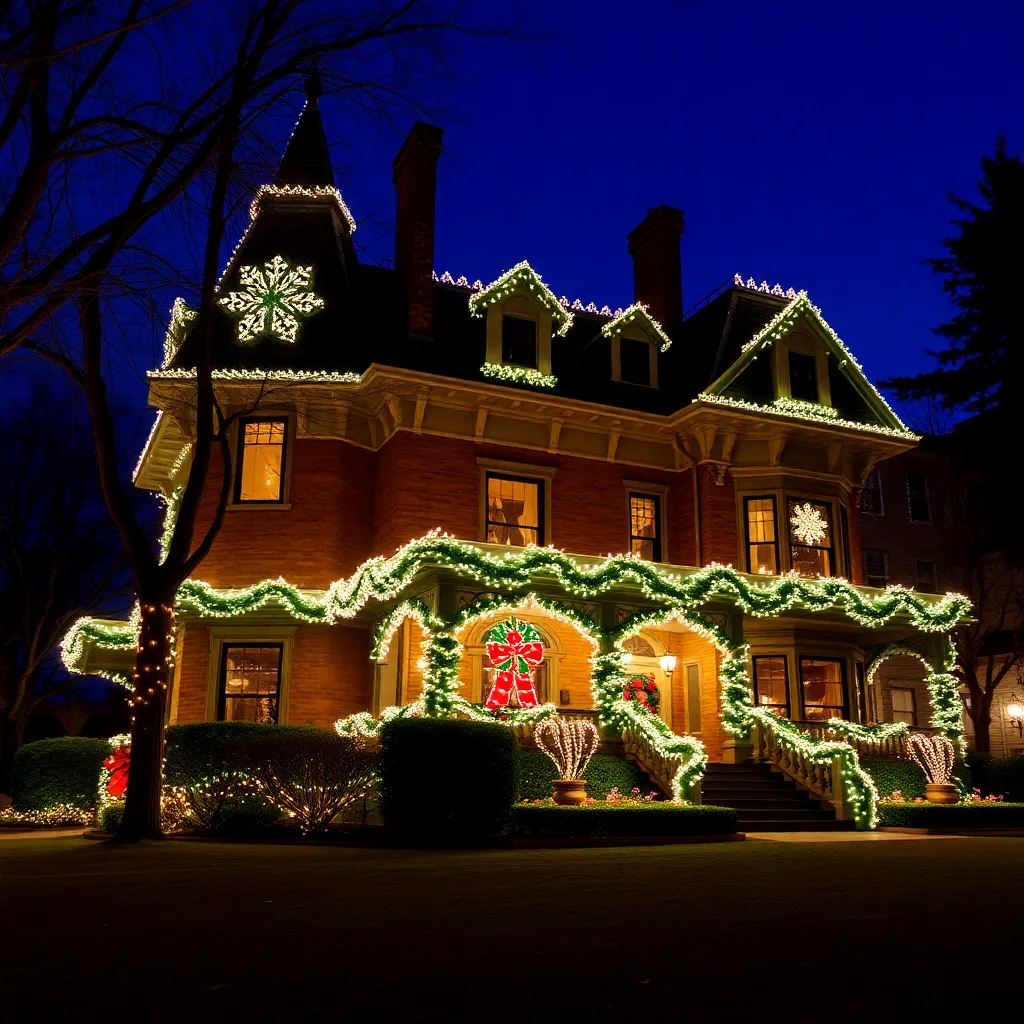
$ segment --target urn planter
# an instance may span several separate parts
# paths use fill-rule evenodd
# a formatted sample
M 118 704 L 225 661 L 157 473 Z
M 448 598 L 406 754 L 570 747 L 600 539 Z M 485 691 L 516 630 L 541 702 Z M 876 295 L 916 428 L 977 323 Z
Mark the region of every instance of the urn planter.
M 586 781 L 582 779 L 569 780 L 557 779 L 552 781 L 554 802 L 559 805 L 582 805 L 586 800 Z
M 925 790 L 926 800 L 931 803 L 938 804 L 954 804 L 959 802 L 959 795 L 955 785 L 949 784 L 926 783 Z

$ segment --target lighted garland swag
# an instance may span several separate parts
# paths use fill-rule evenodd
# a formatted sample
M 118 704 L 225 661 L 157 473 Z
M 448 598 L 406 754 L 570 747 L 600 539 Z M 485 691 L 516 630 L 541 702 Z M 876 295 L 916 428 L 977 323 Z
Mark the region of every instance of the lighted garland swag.
M 840 758 L 846 786 L 862 823 L 873 821 L 874 787 L 855 759 L 857 754 L 845 743 L 816 740 L 753 705 L 746 667 L 747 646 L 733 643 L 722 629 L 693 610 L 713 598 L 730 597 L 748 614 L 774 617 L 795 606 L 817 611 L 838 607 L 864 626 L 880 626 L 903 610 L 917 629 L 928 632 L 947 632 L 969 611 L 970 601 L 961 595 L 948 595 L 939 602 L 928 602 L 912 591 L 895 586 L 876 596 L 867 596 L 843 579 L 808 579 L 789 574 L 765 584 L 751 582 L 731 567 L 713 564 L 683 577 L 627 555 L 613 556 L 593 567 L 583 567 L 556 549 L 529 547 L 497 557 L 453 538 L 431 534 L 400 549 L 394 556 L 371 558 L 348 579 L 334 582 L 322 599 L 310 596 L 281 579 L 264 581 L 242 591 L 217 591 L 204 581 L 188 580 L 178 590 L 178 604 L 208 617 L 232 617 L 254 611 L 274 599 L 303 621 L 328 624 L 353 616 L 371 600 L 393 600 L 424 565 L 441 565 L 469 575 L 488 588 L 528 592 L 536 576 L 553 576 L 572 597 L 591 598 L 628 579 L 637 583 L 648 600 L 666 602 L 668 606 L 633 616 L 606 633 L 569 604 L 533 597 L 536 605 L 578 627 L 601 651 L 593 659 L 592 686 L 601 719 L 606 724 L 635 728 L 664 755 L 680 759 L 673 785 L 674 796 L 681 800 L 702 774 L 707 757 L 700 741 L 674 735 L 660 719 L 621 697 L 627 678 L 621 642 L 641 629 L 676 619 L 712 642 L 724 656 L 720 670 L 723 727 L 733 735 L 744 735 L 756 720 L 806 757 L 823 761 Z M 418 601 L 403 602 L 378 626 L 374 653 L 382 652 L 401 620 L 412 614 L 424 628 L 426 669 L 421 706 L 387 709 L 378 721 L 364 712 L 338 723 L 340 733 L 376 731 L 385 720 L 418 711 L 437 717 L 460 715 L 493 720 L 493 715 L 457 696 L 460 645 L 453 633 L 475 617 L 521 606 L 524 598 L 474 601 L 447 621 Z M 928 665 L 928 685 L 933 707 L 933 724 L 954 740 L 962 737 L 958 688 L 954 675 L 955 647 L 949 641 L 941 672 Z M 63 642 L 65 662 L 74 669 L 88 640 L 109 649 L 134 645 L 137 626 L 107 627 L 84 619 L 76 623 Z M 553 704 L 508 714 L 510 725 L 556 713 Z

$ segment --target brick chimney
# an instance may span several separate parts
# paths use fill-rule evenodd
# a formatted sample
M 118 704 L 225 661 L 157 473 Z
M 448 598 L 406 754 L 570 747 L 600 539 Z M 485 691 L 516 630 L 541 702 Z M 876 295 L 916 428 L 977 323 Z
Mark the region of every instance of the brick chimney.
M 433 280 L 436 174 L 437 162 L 441 153 L 443 129 L 418 121 L 408 135 L 393 163 L 393 182 L 397 191 L 395 246 L 395 268 L 402 313 L 411 335 L 431 337 L 433 332 Z
M 628 236 L 628 251 L 633 258 L 634 300 L 647 306 L 651 314 L 673 339 L 677 337 L 683 319 L 680 243 L 684 225 L 682 211 L 665 204 L 649 210 L 646 218 Z

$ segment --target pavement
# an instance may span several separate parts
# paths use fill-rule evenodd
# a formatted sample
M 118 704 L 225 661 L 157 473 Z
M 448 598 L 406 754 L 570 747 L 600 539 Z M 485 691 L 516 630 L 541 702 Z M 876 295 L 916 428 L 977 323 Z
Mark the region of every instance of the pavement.
M 5 942 L 0 962 L 0 1018 L 6 1024 L 52 1020 L 211 1021 L 544 1021 L 823 1020 L 892 1021 L 927 1015 L 943 1021 L 970 1012 L 1003 1015 L 1018 1004 L 1024 839 L 838 834 L 807 839 L 771 833 L 740 843 L 622 848 L 442 851 L 169 841 L 125 847 L 68 836 L 29 836 L 0 843 L 0 918 Z

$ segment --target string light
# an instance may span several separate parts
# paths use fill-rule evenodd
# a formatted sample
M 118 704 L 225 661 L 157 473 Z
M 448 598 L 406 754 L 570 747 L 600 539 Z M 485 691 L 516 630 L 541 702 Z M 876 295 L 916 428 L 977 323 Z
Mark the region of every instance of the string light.
M 613 338 L 619 335 L 628 327 L 634 324 L 638 324 L 656 339 L 660 344 L 660 351 L 664 354 L 671 346 L 672 342 L 659 323 L 651 317 L 646 306 L 640 303 L 635 303 L 619 313 L 609 322 L 601 327 L 601 334 L 608 338 Z
M 557 779 L 565 781 L 582 779 L 586 768 L 598 746 L 598 733 L 593 723 L 585 720 L 554 716 L 539 722 L 534 731 L 534 738 L 538 747 L 553 763 L 558 773 Z
M 188 334 L 190 324 L 197 317 L 197 312 L 189 307 L 182 297 L 176 297 L 171 309 L 169 323 L 164 342 L 162 367 L 166 368 L 180 349 Z
M 296 383 L 357 384 L 362 382 L 364 375 L 350 371 L 339 372 L 327 371 L 239 369 L 216 369 L 211 372 L 211 379 L 217 381 L 246 381 Z M 196 378 L 196 368 L 173 368 L 147 372 L 147 379 L 156 381 L 191 380 Z
M 295 342 L 301 319 L 323 306 L 325 301 L 311 290 L 312 266 L 293 266 L 277 255 L 261 266 L 242 266 L 240 270 L 240 288 L 219 298 L 217 303 L 238 318 L 238 341 L 243 344 L 252 342 L 262 335 L 275 336 L 287 343 Z
M 313 186 L 264 184 L 259 187 L 250 206 L 250 220 L 254 221 L 259 213 L 264 199 L 269 198 L 330 199 L 335 202 L 347 225 L 350 234 L 354 233 L 357 225 L 351 212 L 338 189 L 334 186 L 324 185 Z
M 774 400 L 771 407 L 781 414 L 810 419 L 817 419 L 825 421 L 838 420 L 839 416 L 838 412 L 835 408 L 818 403 L 795 399 L 783 396 Z
M 918 733 L 909 737 L 907 745 L 909 755 L 922 770 L 930 783 L 938 785 L 949 785 L 955 757 L 955 747 L 945 736 L 928 736 Z
M 557 378 L 552 375 L 544 374 L 536 369 L 486 362 L 480 368 L 481 374 L 508 382 L 526 384 L 539 387 L 552 388 L 557 384 Z
M 470 296 L 468 305 L 471 316 L 482 317 L 484 310 L 516 294 L 527 294 L 529 298 L 536 301 L 551 314 L 552 320 L 557 326 L 556 334 L 562 337 L 566 335 L 573 322 L 573 313 L 565 307 L 526 261 L 521 261 L 484 288 Z
M 785 290 L 777 283 L 771 288 L 764 279 L 759 286 L 754 278 L 743 279 L 742 275 L 736 274 L 734 277 L 733 282 L 736 286 L 751 290 L 773 295 L 774 296 L 795 299 L 798 294 L 792 287 Z
M 810 545 L 820 544 L 827 537 L 828 524 L 818 507 L 808 502 L 793 506 L 790 522 L 794 533 L 803 543 Z

